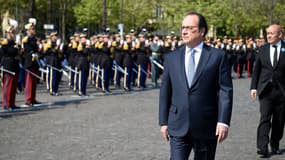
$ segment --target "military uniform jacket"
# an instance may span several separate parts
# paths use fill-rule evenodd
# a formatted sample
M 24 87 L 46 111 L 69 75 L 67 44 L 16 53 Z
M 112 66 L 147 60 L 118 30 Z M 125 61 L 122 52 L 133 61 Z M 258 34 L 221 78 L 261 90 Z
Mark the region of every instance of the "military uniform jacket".
M 98 65 L 97 63 L 98 55 L 99 57 L 97 49 L 95 46 L 95 45 L 92 45 L 90 49 L 90 63 L 92 63 L 96 65 Z
M 79 44 L 82 45 L 83 49 L 82 51 L 78 51 L 78 59 L 75 60 L 79 60 L 78 61 L 77 65 L 79 69 L 87 69 L 89 68 L 89 64 L 88 57 L 90 50 L 88 47 L 87 49 L 85 44 Z
M 138 49 L 137 47 L 137 53 L 136 64 L 140 65 L 141 64 L 146 64 L 147 60 L 147 49 L 148 49 L 145 44 L 145 40 L 144 42 L 139 42 L 140 44 Z
M 240 48 L 236 49 L 235 53 L 236 51 L 237 58 L 237 62 L 240 63 L 245 63 L 246 59 L 246 54 L 244 49 L 243 46 L 237 46 Z
M 123 58 L 122 47 L 121 49 L 120 42 L 118 41 L 114 42 L 116 43 L 116 46 L 114 46 L 114 53 L 115 57 L 114 58 L 117 64 L 118 65 L 122 66 Z
M 100 66 L 104 68 L 106 67 L 110 67 L 112 66 L 112 62 L 110 56 L 111 55 L 110 50 L 108 47 L 108 43 L 106 42 L 104 42 L 102 50 L 103 55 L 102 53 L 101 65 Z
M 36 60 L 33 61 L 32 54 L 37 54 L 38 52 L 38 47 L 36 38 L 33 36 L 28 36 L 23 39 L 24 50 L 25 54 L 24 52 L 25 62 L 24 67 L 27 68 L 31 68 L 38 69 L 39 67 L 39 66 Z
M 55 48 L 53 44 L 52 48 L 50 48 L 46 51 L 47 57 L 47 64 L 48 64 L 56 68 L 60 69 L 61 67 L 61 60 L 59 56 L 59 52 L 58 49 Z
M 8 42 L 8 43 L 4 45 L 3 44 L 1 49 L 0 47 L 0 50 L 2 50 L 3 57 L 2 58 L 2 64 L 4 68 L 5 69 L 14 72 L 18 73 L 19 71 L 19 61 L 16 57 L 20 56 L 19 55 L 19 50 L 13 46 L 15 45 L 14 40 L 8 39 L 3 40 Z
M 128 43 L 123 45 L 127 45 L 128 47 L 127 51 L 125 48 L 123 51 L 124 57 L 123 62 L 123 66 L 126 67 L 132 67 L 133 63 L 133 61 L 132 57 L 133 51 L 131 50 L 132 46 L 132 42 Z

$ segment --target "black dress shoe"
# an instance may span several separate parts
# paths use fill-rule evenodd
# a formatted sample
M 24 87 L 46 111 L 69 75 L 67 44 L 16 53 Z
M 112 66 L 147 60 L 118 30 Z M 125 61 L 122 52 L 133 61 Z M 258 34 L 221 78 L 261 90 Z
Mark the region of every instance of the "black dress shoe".
M 42 103 L 38 101 L 35 101 L 30 104 L 35 105 L 42 104 Z
M 268 158 L 269 156 L 269 155 L 268 151 L 259 150 L 258 149 L 257 154 L 261 155 L 261 158 Z
M 13 106 L 9 107 L 13 110 L 17 110 L 21 109 L 21 107 L 15 106 Z
M 272 148 L 272 154 L 275 155 L 281 155 L 282 153 L 282 151 L 281 150 L 277 148 L 276 150 L 276 148 Z
M 25 104 L 20 107 L 32 107 L 32 103 L 25 103 Z

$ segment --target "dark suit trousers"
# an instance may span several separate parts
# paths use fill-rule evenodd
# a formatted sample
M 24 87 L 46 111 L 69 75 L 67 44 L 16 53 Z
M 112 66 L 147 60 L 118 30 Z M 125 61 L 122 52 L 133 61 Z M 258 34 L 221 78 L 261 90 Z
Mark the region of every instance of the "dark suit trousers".
M 284 98 L 278 86 L 270 83 L 266 87 L 262 94 L 259 98 L 260 104 L 260 111 L 261 115 L 259 125 L 257 131 L 257 148 L 263 151 L 268 151 L 268 147 L 269 141 L 272 148 L 279 148 L 279 142 L 281 139 L 283 135 L 284 125 L 284 109 L 285 103 Z M 269 139 L 270 128 L 271 130 L 271 135 Z
M 217 139 L 199 139 L 195 138 L 189 134 L 187 136 L 183 137 L 176 137 L 170 136 L 170 144 L 171 156 L 170 160 L 188 160 L 192 149 L 194 150 L 194 160 L 213 160 L 215 159 L 215 155 L 217 143 Z

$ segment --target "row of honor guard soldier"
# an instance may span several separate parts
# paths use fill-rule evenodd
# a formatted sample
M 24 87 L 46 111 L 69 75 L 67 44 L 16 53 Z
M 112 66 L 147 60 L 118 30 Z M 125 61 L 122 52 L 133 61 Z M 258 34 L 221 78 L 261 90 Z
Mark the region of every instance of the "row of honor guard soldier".
M 3 78 L 2 101 L 2 105 L 4 110 L 12 110 L 20 108 L 16 106 L 15 103 L 16 94 L 18 77 L 19 67 L 19 53 L 20 51 L 16 45 L 15 40 L 15 31 L 14 27 L 10 26 L 5 30 L 5 37 L 6 38 L 2 39 L 1 44 L 0 53 L 2 57 L 1 62 L 2 66 L 1 70 L 3 71 L 2 80 Z
M 50 95 L 57 96 L 59 95 L 58 91 L 61 74 L 62 71 L 61 62 L 63 59 L 63 54 L 60 50 L 60 44 L 57 38 L 57 32 L 52 32 L 47 40 L 47 41 L 44 47 L 44 53 L 46 60 L 46 67 L 47 71 L 46 78 L 46 85 Z
M 35 25 L 31 23 L 29 23 L 25 25 L 25 27 L 27 36 L 25 36 L 22 40 L 22 42 L 24 50 L 24 68 L 26 73 L 25 76 L 25 87 L 24 94 L 26 98 L 25 106 L 29 106 L 41 103 L 36 100 L 36 92 L 38 79 L 39 73 L 39 64 L 40 66 L 39 59 L 39 53 L 38 55 L 39 50 L 36 37 L 35 38 L 36 32 Z
M 227 53 L 227 56 L 229 60 L 230 67 L 230 71 L 232 71 L 232 67 L 237 74 L 238 79 L 239 78 L 243 77 L 244 68 L 247 72 L 247 76 L 250 77 L 251 75 L 256 53 L 256 45 L 253 41 L 252 38 L 248 38 L 246 42 L 246 43 L 241 39 L 237 39 L 233 41 L 229 38 L 225 37 L 222 43 L 219 38 L 214 46 L 214 47 L 222 49 Z

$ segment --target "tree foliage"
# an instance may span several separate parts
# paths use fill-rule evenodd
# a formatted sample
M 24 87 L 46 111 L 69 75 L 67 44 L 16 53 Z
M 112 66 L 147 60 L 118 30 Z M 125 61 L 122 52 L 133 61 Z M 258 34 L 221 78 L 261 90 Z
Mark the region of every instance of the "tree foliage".
M 0 10 L 1 16 L 8 10 L 12 18 L 17 19 L 21 28 L 27 21 L 30 16 L 36 18 L 38 23 L 38 29 L 44 33 L 43 25 L 49 22 L 55 25 L 57 30 L 61 33 L 68 34 L 87 26 L 91 34 L 101 32 L 105 27 L 109 27 L 115 33 L 119 23 L 123 23 L 125 33 L 132 28 L 139 30 L 143 27 L 147 27 L 149 30 L 160 31 L 163 35 L 173 31 L 180 32 L 180 28 L 181 22 L 186 13 L 190 11 L 196 11 L 201 13 L 206 17 L 209 26 L 214 28 L 218 36 L 229 35 L 234 37 L 243 36 L 258 36 L 260 29 L 263 29 L 271 23 L 279 23 L 284 26 L 285 18 L 285 7 L 284 0 L 195 0 L 106 0 L 106 8 L 107 14 L 106 19 L 106 26 L 103 26 L 103 0 L 16 0 L 0 0 L 1 7 Z M 35 7 L 31 7 L 33 2 Z M 50 6 L 53 12 L 50 12 Z

